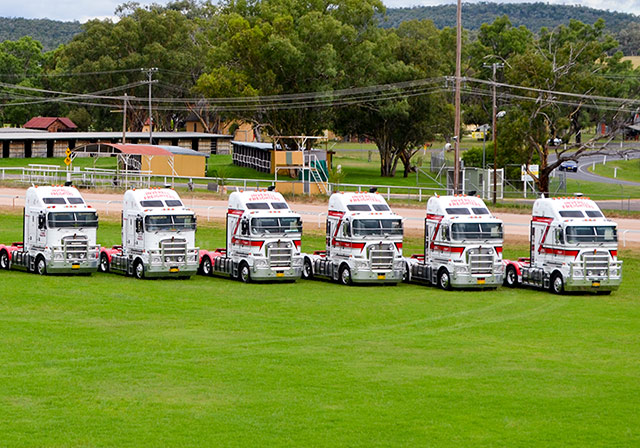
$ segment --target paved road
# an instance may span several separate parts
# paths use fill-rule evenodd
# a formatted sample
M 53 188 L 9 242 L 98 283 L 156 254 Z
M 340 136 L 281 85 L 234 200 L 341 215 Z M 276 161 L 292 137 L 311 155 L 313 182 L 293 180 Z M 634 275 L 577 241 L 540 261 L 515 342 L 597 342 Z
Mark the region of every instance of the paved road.
M 181 195 L 185 204 L 193 209 L 201 220 L 221 221 L 225 218 L 227 209 L 227 201 L 190 198 L 186 195 Z M 102 194 L 83 192 L 84 199 L 102 214 L 113 217 L 120 217 L 122 194 Z M 326 216 L 326 205 L 290 202 L 291 209 L 301 214 L 306 228 L 322 229 Z M 508 238 L 526 240 L 529 232 L 529 215 L 521 214 L 499 213 L 495 215 L 505 222 L 505 232 Z M 408 234 L 415 235 L 421 234 L 424 224 L 425 210 L 421 208 L 412 208 L 394 207 L 394 211 L 405 218 L 405 228 Z M 616 219 L 620 233 L 621 245 L 623 241 L 637 245 L 640 241 L 640 220 L 626 219 Z M 25 189 L 3 188 L 0 192 L 0 207 L 20 209 L 24 206 Z
M 584 181 L 623 185 L 640 186 L 640 182 L 626 181 L 597 175 L 589 172 L 588 168 L 592 166 L 594 162 L 597 164 L 602 164 L 604 160 L 604 154 L 593 156 L 584 156 L 579 159 L 578 164 L 578 172 L 574 173 L 573 172 L 567 173 L 567 178 Z M 625 158 L 625 152 L 628 159 L 636 159 L 640 158 L 640 146 L 634 142 L 624 144 L 622 148 L 617 144 L 608 145 L 612 148 L 606 151 L 606 161 L 617 160 L 621 160 Z M 556 159 L 555 154 L 551 154 L 549 160 L 552 164 Z

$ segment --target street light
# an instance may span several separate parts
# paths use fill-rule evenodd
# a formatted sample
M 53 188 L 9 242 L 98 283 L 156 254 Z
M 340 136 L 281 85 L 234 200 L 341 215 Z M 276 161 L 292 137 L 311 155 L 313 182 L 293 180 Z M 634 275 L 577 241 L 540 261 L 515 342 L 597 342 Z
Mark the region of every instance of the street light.
M 497 199 L 497 119 L 503 118 L 506 114 L 506 111 L 501 111 L 497 113 L 494 112 L 493 129 L 494 156 L 493 173 L 493 189 L 492 202 L 495 206 Z M 495 107 L 495 101 L 494 104 Z

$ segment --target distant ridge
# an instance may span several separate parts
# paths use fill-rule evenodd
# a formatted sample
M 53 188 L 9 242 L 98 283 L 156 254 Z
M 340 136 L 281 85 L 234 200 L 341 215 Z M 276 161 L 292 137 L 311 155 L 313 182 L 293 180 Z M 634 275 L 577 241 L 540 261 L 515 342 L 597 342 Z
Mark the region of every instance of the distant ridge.
M 537 32 L 543 27 L 552 28 L 561 24 L 568 24 L 571 18 L 585 23 L 592 24 L 600 18 L 604 19 L 607 27 L 611 32 L 616 33 L 623 27 L 632 22 L 640 22 L 640 17 L 633 14 L 602 10 L 581 6 L 551 4 L 539 2 L 535 3 L 495 3 L 484 2 L 480 3 L 463 3 L 463 28 L 471 30 L 478 30 L 483 23 L 492 23 L 496 18 L 506 14 L 514 26 L 523 25 L 532 31 Z M 420 6 L 408 8 L 387 8 L 387 18 L 381 20 L 381 26 L 389 28 L 396 27 L 403 21 L 429 19 L 439 28 L 456 26 L 456 5 L 440 5 L 438 6 Z
M 69 42 L 74 36 L 82 31 L 82 25 L 78 22 L 67 22 L 43 19 L 8 18 L 0 17 L 0 42 L 7 40 L 17 40 L 24 36 L 30 36 L 34 39 L 42 43 L 45 51 L 48 51 L 56 48 L 61 44 Z

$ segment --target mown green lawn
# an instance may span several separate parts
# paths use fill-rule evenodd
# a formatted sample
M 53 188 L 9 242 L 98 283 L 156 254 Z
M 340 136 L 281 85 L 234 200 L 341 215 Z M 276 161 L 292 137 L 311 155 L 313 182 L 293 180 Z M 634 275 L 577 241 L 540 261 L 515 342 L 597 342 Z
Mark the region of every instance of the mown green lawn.
M 607 161 L 606 165 L 600 164 L 595 164 L 595 170 L 591 167 L 589 167 L 589 171 L 595 174 L 602 176 L 613 178 L 615 173 L 617 179 L 638 182 L 640 182 L 640 160 L 636 159 L 626 161 L 622 160 Z M 616 174 L 614 168 L 618 168 Z
M 640 442 L 640 288 L 638 253 L 623 251 L 626 277 L 621 290 L 608 297 L 586 295 L 558 296 L 528 289 L 491 292 L 446 292 L 416 284 L 393 287 L 343 287 L 329 282 L 301 281 L 295 284 L 246 285 L 225 279 L 197 277 L 190 280 L 137 280 L 110 274 L 95 274 L 90 277 L 44 277 L 13 271 L 0 271 L 0 445 L 13 447 L 52 446 L 453 446 L 638 446 Z M 1 214 L 0 242 L 20 239 L 21 216 Z M 222 246 L 223 227 L 202 224 L 197 234 L 202 247 Z M 120 232 L 116 222 L 101 222 L 99 233 L 102 244 L 114 244 Z M 316 234 L 302 242 L 307 249 L 320 248 L 323 236 Z M 511 248 L 507 256 L 523 255 L 524 248 Z M 419 248 L 419 240 L 412 239 L 408 251 Z

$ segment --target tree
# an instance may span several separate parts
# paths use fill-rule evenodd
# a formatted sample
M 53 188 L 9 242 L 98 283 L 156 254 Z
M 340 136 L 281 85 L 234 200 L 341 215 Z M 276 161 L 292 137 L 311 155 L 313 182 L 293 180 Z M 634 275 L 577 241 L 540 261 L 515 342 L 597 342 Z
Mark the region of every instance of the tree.
M 614 77 L 631 73 L 631 64 L 622 62 L 620 53 L 608 55 L 617 45 L 614 39 L 604 32 L 604 22 L 598 21 L 593 26 L 574 21 L 567 26 L 560 26 L 553 30 L 542 29 L 537 39 L 524 50 L 504 56 L 505 64 L 504 75 L 507 83 L 528 88 L 528 90 L 518 89 L 510 93 L 516 95 L 509 102 L 506 119 L 501 129 L 508 125 L 510 130 L 509 152 L 521 155 L 522 163 L 539 162 L 539 176 L 533 176 L 539 191 L 549 192 L 549 175 L 564 161 L 577 159 L 586 154 L 593 154 L 593 147 L 598 145 L 601 150 L 624 122 L 627 114 L 594 107 L 593 101 L 584 98 L 564 96 L 556 92 L 568 92 L 581 95 L 597 95 L 623 98 L 628 97 L 637 89 L 636 81 L 629 79 L 622 82 Z M 613 132 L 604 136 L 598 135 L 586 142 L 576 138 L 584 127 L 607 119 Z M 553 146 L 550 142 L 557 137 L 569 144 Z M 498 138 L 504 138 L 505 132 L 501 131 Z M 553 152 L 557 158 L 552 161 L 550 156 Z
M 146 80 L 146 73 L 140 68 L 159 68 L 152 78 L 157 81 L 153 86 L 154 97 L 188 98 L 192 95 L 191 89 L 202 72 L 202 53 L 204 49 L 196 44 L 197 22 L 190 16 L 198 16 L 202 12 L 195 3 L 182 1 L 171 3 L 164 7 L 156 5 L 141 7 L 135 3 L 125 3 L 116 9 L 120 19 L 115 23 L 110 20 L 92 20 L 83 25 L 83 32 L 75 36 L 71 42 L 55 51 L 51 63 L 52 74 L 78 74 L 55 78 L 52 85 L 58 90 L 87 93 L 107 90 L 109 95 L 118 95 L 126 93 L 131 97 L 139 98 L 138 103 L 134 100 L 128 110 L 129 116 L 127 122 L 135 129 L 140 130 L 148 117 L 146 106 L 147 86 L 140 83 Z M 95 125 L 102 128 L 119 128 L 121 117 L 109 112 L 109 108 L 98 108 L 93 112 Z M 185 117 L 188 112 L 178 114 L 173 110 L 155 110 L 154 122 L 161 129 L 171 129 L 173 123 Z M 119 88 L 127 85 L 132 85 L 127 88 Z
M 380 101 L 375 96 L 362 103 L 342 110 L 338 115 L 335 126 L 339 130 L 364 136 L 375 142 L 381 158 L 381 177 L 394 177 L 399 161 L 403 164 L 405 178 L 412 170 L 411 158 L 422 145 L 433 139 L 436 133 L 446 133 L 453 120 L 453 110 L 444 93 L 439 91 L 443 84 L 440 79 L 430 86 L 433 92 L 423 89 L 419 94 L 397 92 L 397 98 Z M 367 85 L 386 84 L 430 78 L 437 78 L 451 70 L 450 31 L 439 32 L 430 21 L 402 23 L 398 29 L 385 31 L 375 43 L 370 74 L 353 81 Z
M 206 32 L 201 35 L 201 43 L 209 49 L 207 56 L 207 72 L 198 81 L 196 91 L 210 98 L 242 96 L 246 97 L 315 92 L 329 92 L 349 85 L 353 75 L 350 70 L 360 73 L 368 71 L 367 60 L 360 59 L 361 66 L 353 61 L 361 57 L 369 57 L 369 40 L 379 32 L 374 15 L 384 10 L 379 0 L 363 0 L 357 1 L 341 0 L 332 3 L 279 0 L 267 0 L 252 2 L 229 0 L 207 21 Z M 333 113 L 329 108 L 319 108 L 310 102 L 293 108 L 269 108 L 257 104 L 253 107 L 226 113 L 226 117 L 247 120 L 277 136 L 298 135 L 318 135 L 331 124 Z

